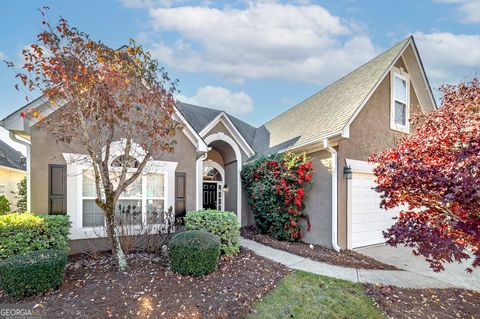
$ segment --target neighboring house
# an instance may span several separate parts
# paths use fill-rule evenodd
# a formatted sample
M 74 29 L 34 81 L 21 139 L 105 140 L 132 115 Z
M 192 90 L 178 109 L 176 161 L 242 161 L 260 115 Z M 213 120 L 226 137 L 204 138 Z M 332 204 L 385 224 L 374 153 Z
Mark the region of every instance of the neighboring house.
M 218 208 L 235 212 L 243 226 L 254 222 L 241 187 L 240 172 L 244 163 L 256 155 L 290 150 L 307 152 L 312 159 L 314 168 L 313 185 L 307 195 L 306 210 L 310 218 L 311 231 L 304 231 L 304 241 L 333 247 L 352 248 L 379 243 L 384 240 L 381 232 L 392 223 L 391 218 L 398 210 L 386 212 L 379 208 L 379 196 L 371 189 L 374 185 L 371 165 L 366 162 L 370 153 L 392 146 L 396 138 L 412 131 L 408 119 L 416 112 L 427 112 L 435 109 L 436 105 L 413 38 L 409 37 L 366 64 L 258 128 L 252 126 L 222 111 L 181 103 L 177 104 L 176 120 L 186 123 L 184 129 L 176 135 L 177 144 L 174 153 L 154 158 L 152 165 L 158 168 L 156 177 L 144 177 L 135 196 L 121 198 L 124 202 L 133 201 L 142 207 L 143 215 L 151 209 L 174 207 L 177 215 L 203 208 Z M 20 112 L 35 106 L 43 115 L 48 115 L 48 103 L 41 97 L 5 118 L 1 124 L 12 132 L 29 138 L 31 145 L 28 149 L 31 160 L 31 205 L 33 213 L 49 213 L 68 212 L 72 220 L 71 238 L 81 244 L 81 240 L 94 237 L 93 227 L 103 225 L 103 218 L 90 193 L 91 184 L 85 167 L 67 163 L 72 154 L 80 153 L 78 149 L 53 142 L 48 132 L 33 125 L 32 120 L 20 118 Z M 145 191 L 151 187 L 157 191 Z
M 26 175 L 26 158 L 18 151 L 17 151 L 0 139 L 0 196 L 4 195 L 10 201 L 10 207 L 12 211 L 16 210 L 16 206 L 17 202 L 15 194 L 18 190 L 17 185 Z

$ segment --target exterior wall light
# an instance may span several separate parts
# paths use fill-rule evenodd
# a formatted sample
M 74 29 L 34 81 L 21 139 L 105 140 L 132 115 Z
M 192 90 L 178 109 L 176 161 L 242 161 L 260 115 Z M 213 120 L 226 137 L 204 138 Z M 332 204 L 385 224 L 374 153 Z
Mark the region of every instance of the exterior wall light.
M 228 186 L 226 185 L 223 186 L 223 191 L 226 192 L 228 191 Z

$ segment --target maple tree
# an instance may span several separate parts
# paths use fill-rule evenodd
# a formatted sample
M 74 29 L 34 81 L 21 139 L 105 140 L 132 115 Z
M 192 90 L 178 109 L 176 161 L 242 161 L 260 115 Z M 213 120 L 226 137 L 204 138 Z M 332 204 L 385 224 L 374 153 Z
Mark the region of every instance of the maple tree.
M 480 82 L 475 79 L 470 82 L 457 85 L 446 85 L 441 88 L 443 95 L 440 108 L 414 120 L 417 126 L 416 131 L 411 135 L 401 137 L 394 147 L 371 156 L 370 160 L 378 164 L 374 170 L 377 181 L 376 191 L 381 193 L 381 206 L 387 209 L 400 205 L 405 205 L 405 209 L 401 212 L 394 225 L 384 233 L 388 245 L 395 246 L 402 243 L 414 249 L 414 253 L 425 257 L 434 271 L 444 270 L 444 262 L 460 262 L 468 260 L 473 256 L 472 267 L 466 268 L 469 272 L 480 265 Z
M 46 14 L 48 6 L 41 9 L 43 31 L 38 34 L 36 42 L 22 52 L 25 62 L 16 76 L 29 91 L 39 91 L 50 101 L 51 115 L 42 119 L 43 109 L 30 109 L 22 113 L 23 117 L 38 121 L 37 125 L 46 128 L 59 142 L 72 145 L 88 154 L 90 164 L 94 173 L 96 193 L 96 203 L 102 210 L 105 216 L 105 230 L 109 238 L 113 253 L 117 258 L 119 268 L 124 271 L 127 267 L 127 262 L 119 239 L 115 211 L 115 205 L 120 195 L 139 177 L 149 161 L 165 152 L 172 152 L 175 144 L 174 135 L 181 125 L 173 119 L 177 81 L 173 81 L 165 71 L 151 55 L 132 40 L 127 44 L 118 49 L 113 49 L 100 41 L 93 40 L 90 36 L 69 25 L 66 19 L 62 18 L 55 25 L 51 24 Z M 113 169 L 111 154 L 119 152 L 121 156 L 116 157 Z M 13 63 L 7 62 L 9 66 L 14 67 Z

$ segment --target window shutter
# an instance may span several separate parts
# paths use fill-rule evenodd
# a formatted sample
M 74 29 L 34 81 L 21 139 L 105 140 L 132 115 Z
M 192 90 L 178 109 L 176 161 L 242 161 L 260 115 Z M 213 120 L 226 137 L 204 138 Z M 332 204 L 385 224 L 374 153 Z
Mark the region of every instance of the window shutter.
M 66 166 L 57 164 L 49 164 L 49 176 L 48 174 L 49 181 L 48 194 L 49 192 L 48 203 L 49 214 L 54 215 L 66 214 Z
M 181 217 L 185 216 L 186 210 L 186 173 L 180 172 L 176 172 L 175 175 L 175 217 Z

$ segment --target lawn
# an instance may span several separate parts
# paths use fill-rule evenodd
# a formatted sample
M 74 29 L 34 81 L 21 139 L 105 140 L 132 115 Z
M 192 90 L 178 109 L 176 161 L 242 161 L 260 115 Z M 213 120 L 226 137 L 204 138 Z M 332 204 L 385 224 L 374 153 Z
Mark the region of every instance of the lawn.
M 247 318 L 251 319 L 260 318 L 326 318 L 339 319 L 343 318 L 347 319 L 360 318 L 385 318 L 381 311 L 374 303 L 372 299 L 365 294 L 365 289 L 363 285 L 340 280 L 299 271 L 295 271 L 283 278 L 276 289 L 267 294 L 263 299 L 255 304 L 252 312 Z

